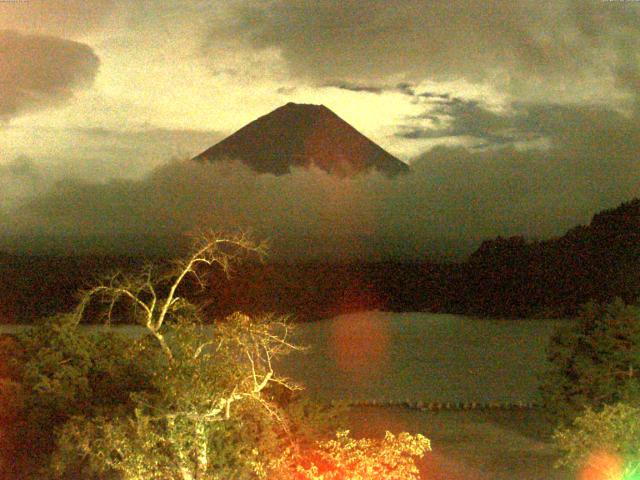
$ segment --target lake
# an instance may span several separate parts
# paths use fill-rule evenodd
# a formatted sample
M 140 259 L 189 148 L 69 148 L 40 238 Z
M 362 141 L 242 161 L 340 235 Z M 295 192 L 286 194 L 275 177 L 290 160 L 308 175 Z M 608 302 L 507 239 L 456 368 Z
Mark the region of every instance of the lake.
M 305 353 L 295 352 L 277 363 L 279 371 L 304 384 L 309 395 L 323 401 L 346 399 L 353 400 L 448 402 L 535 402 L 539 400 L 538 378 L 546 369 L 546 347 L 554 328 L 568 320 L 501 320 L 476 318 L 458 315 L 423 313 L 394 313 L 372 311 L 345 315 L 297 326 L 295 341 L 310 348 Z M 14 331 L 18 326 L 0 324 L 0 332 Z M 118 327 L 133 335 L 139 331 L 139 327 Z

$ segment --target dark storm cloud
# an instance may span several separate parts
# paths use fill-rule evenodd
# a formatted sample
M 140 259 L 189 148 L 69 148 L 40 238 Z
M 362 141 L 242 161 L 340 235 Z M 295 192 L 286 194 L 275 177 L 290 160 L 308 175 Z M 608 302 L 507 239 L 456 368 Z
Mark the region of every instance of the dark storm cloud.
M 446 137 L 470 137 L 482 140 L 491 144 L 501 144 L 513 142 L 524 137 L 531 139 L 531 131 L 516 129 L 522 121 L 518 115 L 496 113 L 481 105 L 478 101 L 453 98 L 440 94 L 419 94 L 424 98 L 437 100 L 428 108 L 428 112 L 407 120 L 419 123 L 424 120 L 428 120 L 432 124 L 429 126 L 401 125 L 399 130 L 396 134 L 397 137 L 407 139 L 434 139 Z
M 363 92 L 379 94 L 385 91 L 385 88 L 380 86 L 359 84 L 350 82 L 340 81 L 342 82 L 329 82 L 324 85 L 327 87 L 331 87 L 343 90 L 351 91 L 356 92 Z
M 92 82 L 98 70 L 99 60 L 90 47 L 84 44 L 54 37 L 37 35 L 27 35 L 12 31 L 0 31 L 0 118 L 8 119 L 26 111 L 59 103 L 71 97 L 76 89 L 87 86 Z
M 116 249 L 119 234 L 156 235 L 188 231 L 199 225 L 223 230 L 240 228 L 252 230 L 257 237 L 271 239 L 274 253 L 305 258 L 312 256 L 356 256 L 374 258 L 389 254 L 419 257 L 432 252 L 432 242 L 458 240 L 477 244 L 483 239 L 499 235 L 521 235 L 542 238 L 558 235 L 577 224 L 588 222 L 593 213 L 640 195 L 640 118 L 626 116 L 601 107 L 570 107 L 544 104 L 532 106 L 515 115 L 520 128 L 546 136 L 549 148 L 520 150 L 508 145 L 478 152 L 459 147 L 436 147 L 412 162 L 412 173 L 392 179 L 374 173 L 345 179 L 333 177 L 320 170 L 296 170 L 289 176 L 258 175 L 239 163 L 202 164 L 189 161 L 173 162 L 157 168 L 143 180 L 116 180 L 102 183 L 74 180 L 59 181 L 49 192 L 24 202 L 9 215 L 16 234 L 108 235 Z
M 483 80 L 493 75 L 497 69 L 507 74 L 516 84 L 530 80 L 559 81 L 610 71 L 609 60 L 619 64 L 626 55 L 636 50 L 640 41 L 640 10 L 630 3 L 583 0 L 560 0 L 556 2 L 489 0 L 475 0 L 462 2 L 409 0 L 376 0 L 365 2 L 354 0 L 272 0 L 267 2 L 239 4 L 228 21 L 213 28 L 210 37 L 211 44 L 230 38 L 254 49 L 278 49 L 294 76 L 322 83 L 335 79 L 379 82 L 398 75 L 413 79 L 446 79 L 462 77 L 472 81 Z M 618 59 L 608 57 L 614 51 Z

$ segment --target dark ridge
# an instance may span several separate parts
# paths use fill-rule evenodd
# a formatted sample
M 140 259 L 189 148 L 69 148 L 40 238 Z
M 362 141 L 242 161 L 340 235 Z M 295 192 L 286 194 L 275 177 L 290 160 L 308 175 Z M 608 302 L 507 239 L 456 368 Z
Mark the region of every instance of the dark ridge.
M 461 310 L 478 315 L 523 317 L 536 315 L 541 316 L 572 316 L 578 312 L 580 305 L 590 301 L 607 303 L 618 297 L 627 303 L 637 303 L 640 299 L 640 199 L 634 199 L 618 206 L 595 214 L 589 225 L 574 227 L 561 237 L 540 241 L 526 241 L 523 237 L 499 238 L 484 241 L 463 266 L 467 282 L 461 285 L 459 290 Z
M 640 300 L 640 200 L 636 199 L 596 214 L 588 225 L 572 228 L 564 236 L 542 241 L 527 241 L 523 237 L 497 238 L 484 241 L 467 261 L 456 263 L 431 263 L 426 258 L 374 260 L 363 258 L 351 261 L 322 258 L 315 261 L 283 261 L 270 263 L 250 262 L 238 266 L 230 280 L 222 271 L 212 271 L 207 289 L 203 290 L 199 284 L 185 285 L 182 294 L 204 304 L 206 316 L 211 319 L 218 318 L 238 310 L 251 314 L 275 313 L 292 314 L 299 320 L 326 318 L 342 313 L 374 309 L 402 312 L 423 311 L 458 313 L 498 317 L 571 317 L 578 313 L 581 305 L 591 300 L 608 303 L 618 296 L 628 304 Z M 163 263 L 173 256 L 179 243 L 171 243 L 172 247 L 150 258 L 133 255 L 45 255 L 0 253 L 0 323 L 30 322 L 40 317 L 73 308 L 76 301 L 74 292 L 89 285 L 93 279 L 114 270 L 127 271 L 148 262 Z
M 287 103 L 268 114 L 260 117 L 194 158 L 200 161 L 239 160 L 258 172 L 279 175 L 290 173 L 291 167 L 308 167 L 314 164 L 327 172 L 341 176 L 349 176 L 374 169 L 391 176 L 410 171 L 409 167 L 377 145 L 323 105 Z

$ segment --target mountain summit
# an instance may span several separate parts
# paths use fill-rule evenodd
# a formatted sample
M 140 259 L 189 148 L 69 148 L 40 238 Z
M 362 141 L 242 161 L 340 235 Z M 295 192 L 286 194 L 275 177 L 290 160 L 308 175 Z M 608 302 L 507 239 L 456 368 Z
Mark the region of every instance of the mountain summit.
M 228 159 L 239 159 L 259 173 L 272 173 L 278 175 L 289 173 L 291 167 L 298 166 L 308 167 L 313 164 L 330 173 L 342 176 L 348 176 L 372 169 L 376 169 L 385 174 L 392 175 L 409 171 L 408 166 L 367 138 L 325 106 L 319 105 L 287 103 L 268 114 L 258 118 L 194 158 L 201 161 L 214 161 Z

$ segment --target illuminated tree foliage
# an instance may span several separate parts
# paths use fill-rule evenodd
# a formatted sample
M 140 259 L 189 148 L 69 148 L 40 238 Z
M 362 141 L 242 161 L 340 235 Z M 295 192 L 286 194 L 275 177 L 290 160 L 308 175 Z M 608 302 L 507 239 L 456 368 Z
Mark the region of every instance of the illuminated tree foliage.
M 239 314 L 229 318 L 211 333 L 186 322 L 174 325 L 165 330 L 170 357 L 164 351 L 153 356 L 149 387 L 131 395 L 129 408 L 114 409 L 88 417 L 83 415 L 72 417 L 60 431 L 59 448 L 54 457 L 55 470 L 62 475 L 74 457 L 88 459 L 90 471 L 119 473 L 124 479 L 158 479 L 173 478 L 185 480 L 211 478 L 231 478 L 241 472 L 245 475 L 258 470 L 267 454 L 281 449 L 288 430 L 286 411 L 276 398 L 280 386 L 290 390 L 294 388 L 287 380 L 274 374 L 270 361 L 288 348 L 285 334 L 275 333 L 276 327 L 286 328 L 285 323 L 253 321 Z
M 79 320 L 91 300 L 98 299 L 108 306 L 106 313 L 108 322 L 122 301 L 130 306 L 137 321 L 145 327 L 148 337 L 136 343 L 136 355 L 155 349 L 147 358 L 148 383 L 144 389 L 131 393 L 127 406 L 118 401 L 116 408 L 90 415 L 74 415 L 59 429 L 58 448 L 53 457 L 55 472 L 62 476 L 81 458 L 86 462 L 89 471 L 104 474 L 117 474 L 125 479 L 152 478 L 194 480 L 209 478 L 225 478 L 259 472 L 267 452 L 280 450 L 278 443 L 284 441 L 289 430 L 286 414 L 275 398 L 281 389 L 291 392 L 299 387 L 274 372 L 272 360 L 298 347 L 289 342 L 290 327 L 283 318 L 252 320 L 245 315 L 235 314 L 210 329 L 202 328 L 198 309 L 178 294 L 181 284 L 189 276 L 202 284 L 206 280 L 199 267 L 217 265 L 228 273 L 234 262 L 247 252 L 262 254 L 262 247 L 241 236 L 226 238 L 205 236 L 197 243 L 191 256 L 179 262 L 163 278 L 168 280 L 163 287 L 151 267 L 136 275 L 116 275 L 85 292 L 76 314 Z
M 383 440 L 361 439 L 357 440 L 350 438 L 349 431 L 339 431 L 334 439 L 317 443 L 314 448 L 293 456 L 294 463 L 288 470 L 291 479 L 300 480 L 367 480 L 372 478 L 386 480 L 418 480 L 420 475 L 415 463 L 415 458 L 422 458 L 426 452 L 430 451 L 430 441 L 422 435 L 413 435 L 402 433 L 396 436 L 388 431 Z
M 113 332 L 93 332 L 79 329 L 73 316 L 62 315 L 47 320 L 41 325 L 21 334 L 13 341 L 4 343 L 5 353 L 1 356 L 0 363 L 9 367 L 0 381 L 0 400 L 2 404 L 1 439 L 8 444 L 0 450 L 0 478 L 16 479 L 29 477 L 44 478 L 49 456 L 55 448 L 54 432 L 72 416 L 126 404 L 130 394 L 143 388 L 148 378 L 143 369 L 144 360 L 140 356 L 133 361 L 131 344 L 128 339 Z
M 583 473 L 579 478 L 596 478 L 604 480 L 632 480 L 640 477 L 640 408 L 626 403 L 618 403 L 614 405 L 605 405 L 599 413 L 589 408 L 575 419 L 570 426 L 559 429 L 554 437 L 563 455 L 558 466 L 566 466 Z
M 22 433 L 23 447 L 32 446 L 28 454 L 34 458 L 30 465 L 14 463 L 11 478 L 90 478 L 132 480 L 211 480 L 275 478 L 310 479 L 359 479 L 367 471 L 377 472 L 382 479 L 411 478 L 415 471 L 414 459 L 429 448 L 426 439 L 403 434 L 380 441 L 350 439 L 341 432 L 333 443 L 319 441 L 336 428 L 336 411 L 316 405 L 298 396 L 299 385 L 276 373 L 273 361 L 299 347 L 291 341 L 291 326 L 285 317 L 251 318 L 239 312 L 217 322 L 213 327 L 203 325 L 201 309 L 184 298 L 184 283 L 188 278 L 196 285 L 204 285 L 208 267 L 217 266 L 229 274 L 237 261 L 248 253 L 263 254 L 264 248 L 243 236 L 225 237 L 206 235 L 196 243 L 192 255 L 161 275 L 151 266 L 133 275 L 116 274 L 84 292 L 76 313 L 55 318 L 19 336 L 20 358 L 17 369 L 3 386 L 4 402 L 15 410 L 13 431 Z M 79 324 L 96 303 L 103 305 L 108 326 L 120 316 L 134 318 L 143 328 L 143 335 L 125 335 L 112 328 L 91 331 Z M 305 454 L 312 451 L 318 465 Z M 330 472 L 344 472 L 339 478 Z M 326 471 L 327 461 L 334 465 Z

